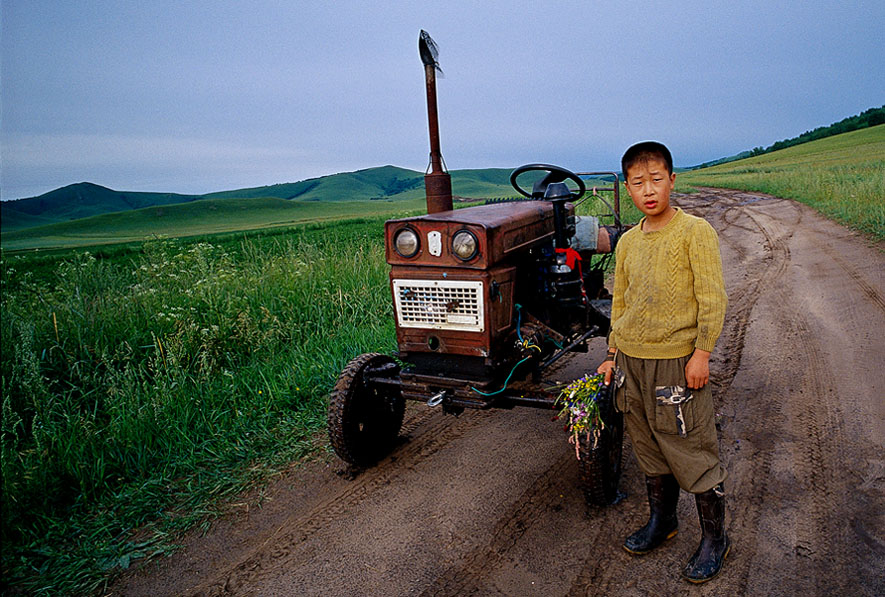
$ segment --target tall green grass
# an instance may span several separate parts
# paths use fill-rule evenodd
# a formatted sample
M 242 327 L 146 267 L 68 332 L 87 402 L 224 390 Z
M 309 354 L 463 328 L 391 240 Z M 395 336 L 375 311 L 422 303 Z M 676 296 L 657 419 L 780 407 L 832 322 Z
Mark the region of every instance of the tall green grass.
M 866 234 L 878 241 L 885 240 L 885 124 L 795 146 L 767 154 L 696 171 L 682 173 L 677 176 L 678 190 L 687 190 L 693 186 L 708 186 L 732 188 L 762 192 L 803 202 L 828 217 Z
M 250 482 L 316 448 L 312 438 L 324 424 L 325 395 L 348 359 L 368 350 L 392 351 L 395 345 L 381 230 L 383 219 L 336 225 L 314 225 L 283 233 L 248 237 L 222 243 L 157 240 L 145 243 L 140 252 L 101 259 L 87 252 L 53 262 L 45 259 L 29 267 L 29 257 L 2 255 L 2 298 L 2 545 L 3 585 L 36 594 L 68 594 L 92 591 L 112 572 L 127 567 L 133 559 L 169 550 L 171 533 L 212 515 L 212 501 L 241 490 Z

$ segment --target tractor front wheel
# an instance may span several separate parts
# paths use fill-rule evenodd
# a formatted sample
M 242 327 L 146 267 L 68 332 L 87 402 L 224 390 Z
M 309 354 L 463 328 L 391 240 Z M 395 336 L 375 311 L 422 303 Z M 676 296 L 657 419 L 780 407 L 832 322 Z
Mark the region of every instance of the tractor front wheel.
M 385 379 L 391 380 L 399 376 L 400 366 L 389 356 L 376 353 L 367 353 L 354 358 L 342 371 L 331 393 L 327 420 L 330 440 L 337 455 L 347 463 L 357 466 L 370 466 L 388 454 L 393 447 L 403 421 L 405 406 L 399 387 L 394 383 L 383 383 Z
M 579 436 L 579 471 L 581 487 L 587 504 L 591 506 L 606 506 L 618 502 L 622 496 L 617 490 L 622 468 L 622 449 L 624 429 L 623 415 L 615 410 L 614 401 L 614 384 L 612 383 L 598 400 L 600 412 L 604 427 L 596 441 L 583 435 Z

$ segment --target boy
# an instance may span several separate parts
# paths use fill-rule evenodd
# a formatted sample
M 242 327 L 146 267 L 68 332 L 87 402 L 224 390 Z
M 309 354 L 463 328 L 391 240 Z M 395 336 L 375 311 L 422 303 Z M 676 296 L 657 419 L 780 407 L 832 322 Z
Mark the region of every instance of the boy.
M 675 182 L 670 151 L 661 143 L 645 142 L 630 147 L 621 159 L 626 188 L 636 207 L 645 215 L 638 225 L 624 234 L 616 247 L 616 265 L 608 355 L 598 370 L 609 384 L 614 370 L 625 373 L 616 401 L 646 480 L 650 510 L 648 523 L 625 540 L 624 549 L 633 554 L 646 554 L 677 533 L 677 509 L 680 487 L 695 495 L 702 532 L 701 544 L 682 572 L 683 578 L 696 583 L 708 581 L 718 574 L 731 546 L 724 527 L 724 469 L 720 463 L 709 378 L 709 356 L 722 329 L 727 301 L 724 286 L 717 234 L 705 220 L 690 215 L 670 205 L 670 194 Z

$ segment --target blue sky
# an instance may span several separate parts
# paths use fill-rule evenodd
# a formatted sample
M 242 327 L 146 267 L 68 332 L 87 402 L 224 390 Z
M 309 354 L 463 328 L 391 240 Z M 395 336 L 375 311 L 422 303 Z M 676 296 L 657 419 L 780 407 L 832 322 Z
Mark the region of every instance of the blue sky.
M 438 87 L 442 149 L 448 168 L 514 167 L 526 162 L 550 162 L 575 170 L 617 169 L 621 152 L 633 142 L 654 138 L 670 145 L 677 165 L 688 166 L 787 138 L 885 103 L 885 2 L 686 1 L 656 2 L 272 2 L 124 0 L 39 1 L 3 0 L 0 12 L 0 194 L 4 200 L 32 196 L 75 182 L 89 181 L 116 189 L 195 193 L 272 184 L 388 164 L 424 171 L 428 153 L 423 71 L 416 47 L 419 30 L 426 29 L 438 43 L 444 76 Z

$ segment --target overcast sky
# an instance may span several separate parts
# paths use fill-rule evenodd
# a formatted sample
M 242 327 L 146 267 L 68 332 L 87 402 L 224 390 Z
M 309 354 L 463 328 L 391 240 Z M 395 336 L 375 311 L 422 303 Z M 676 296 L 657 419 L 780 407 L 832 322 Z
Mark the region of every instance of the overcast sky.
M 89 181 L 116 189 L 194 193 L 267 185 L 388 164 L 424 171 L 429 154 L 423 72 L 417 49 L 418 31 L 425 28 L 438 43 L 444 77 L 438 84 L 442 152 L 449 168 L 513 167 L 526 162 L 549 162 L 574 170 L 618 169 L 621 152 L 633 142 L 653 138 L 669 145 L 678 166 L 688 166 L 787 138 L 885 103 L 885 2 L 818 1 L 522 2 L 400 2 L 80 0 L 3 0 L 0 15 L 0 101 L 1 196 L 5 199 L 33 196 L 74 182 Z

